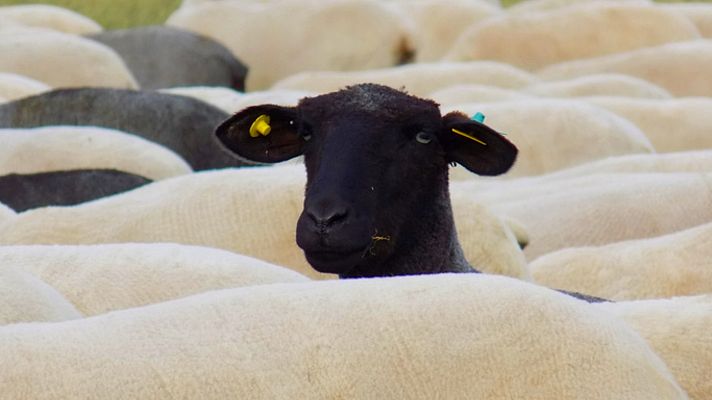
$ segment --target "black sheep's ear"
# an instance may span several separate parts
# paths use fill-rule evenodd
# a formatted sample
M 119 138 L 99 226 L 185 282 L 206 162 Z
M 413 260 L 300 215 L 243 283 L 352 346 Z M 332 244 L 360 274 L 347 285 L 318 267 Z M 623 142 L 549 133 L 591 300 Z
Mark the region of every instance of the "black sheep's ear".
M 516 147 L 500 134 L 480 121 L 474 120 L 459 112 L 451 112 L 443 117 L 443 130 L 440 134 L 439 138 L 447 154 L 448 161 L 458 163 L 470 171 L 480 175 L 486 175 L 490 176 L 503 174 L 508 171 L 515 161 L 518 151 Z
M 240 158 L 249 161 L 259 163 L 276 163 L 296 157 L 303 153 L 304 140 L 298 133 L 297 115 L 296 108 L 271 105 L 260 105 L 247 108 L 237 113 L 225 121 L 217 128 L 215 133 L 219 141 L 230 151 Z

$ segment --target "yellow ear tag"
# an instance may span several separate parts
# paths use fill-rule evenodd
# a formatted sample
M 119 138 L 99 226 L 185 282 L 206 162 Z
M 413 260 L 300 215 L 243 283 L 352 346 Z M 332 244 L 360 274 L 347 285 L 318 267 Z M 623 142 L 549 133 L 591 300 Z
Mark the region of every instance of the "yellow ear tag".
M 453 128 L 452 131 L 453 132 L 459 135 L 467 138 L 474 141 L 479 143 L 482 145 L 486 146 L 488 145 L 484 142 L 468 134 Z
M 252 124 L 249 129 L 249 135 L 254 138 L 255 138 L 261 135 L 266 136 L 270 134 L 271 130 L 271 126 L 269 125 L 270 121 L 270 116 L 262 114 Z

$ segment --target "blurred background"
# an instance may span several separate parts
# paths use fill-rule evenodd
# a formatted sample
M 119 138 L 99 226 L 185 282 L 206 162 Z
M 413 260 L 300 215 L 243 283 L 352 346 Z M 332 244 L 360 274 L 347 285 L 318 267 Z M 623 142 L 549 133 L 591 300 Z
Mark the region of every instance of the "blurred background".
M 99 23 L 106 29 L 114 29 L 163 23 L 169 15 L 179 7 L 181 0 L 48 0 L 44 1 L 26 0 L 0 0 L 0 6 L 22 4 L 50 4 L 65 7 L 76 11 L 93 19 Z M 501 0 L 502 6 L 509 6 L 523 0 Z M 692 0 L 664 0 L 661 2 L 701 2 Z M 712 0 L 701 0 L 707 3 Z

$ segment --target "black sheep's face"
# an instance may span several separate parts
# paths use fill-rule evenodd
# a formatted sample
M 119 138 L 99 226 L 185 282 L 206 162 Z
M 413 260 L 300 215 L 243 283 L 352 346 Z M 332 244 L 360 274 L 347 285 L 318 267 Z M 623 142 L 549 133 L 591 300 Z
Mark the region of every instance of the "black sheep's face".
M 458 113 L 451 113 L 442 118 L 437 104 L 384 86 L 363 84 L 332 93 L 304 99 L 295 108 L 269 105 L 250 107 L 236 114 L 218 128 L 217 135 L 224 145 L 238 156 L 258 163 L 275 163 L 303 154 L 307 173 L 307 181 L 303 211 L 297 223 L 297 244 L 302 248 L 309 263 L 318 271 L 346 276 L 364 276 L 359 271 L 368 270 L 370 275 L 388 275 L 388 261 L 399 248 L 407 248 L 412 237 L 406 230 L 428 230 L 418 224 L 418 218 L 443 199 L 447 200 L 447 170 L 449 162 L 457 162 L 476 173 L 494 175 L 506 172 L 516 158 L 516 148 L 493 130 Z

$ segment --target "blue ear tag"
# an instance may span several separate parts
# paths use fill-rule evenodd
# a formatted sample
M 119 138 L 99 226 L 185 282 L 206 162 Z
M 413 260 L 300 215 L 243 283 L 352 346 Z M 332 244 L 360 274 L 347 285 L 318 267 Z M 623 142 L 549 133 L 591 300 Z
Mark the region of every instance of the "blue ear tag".
M 485 119 L 485 115 L 480 112 L 478 112 L 470 118 L 473 120 L 480 123 L 484 123 Z

